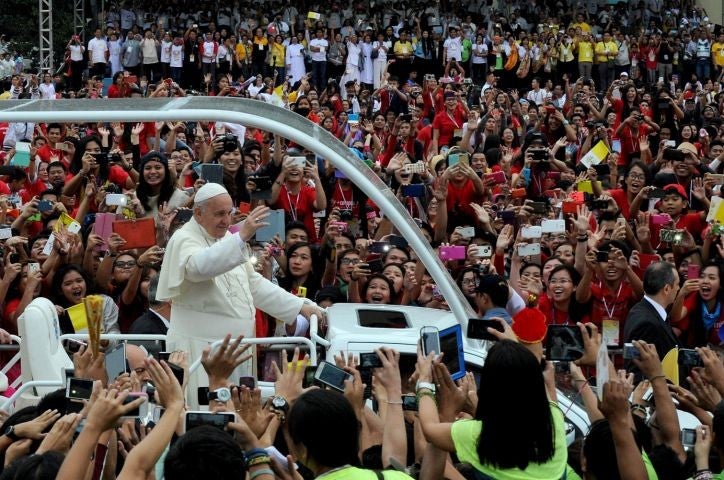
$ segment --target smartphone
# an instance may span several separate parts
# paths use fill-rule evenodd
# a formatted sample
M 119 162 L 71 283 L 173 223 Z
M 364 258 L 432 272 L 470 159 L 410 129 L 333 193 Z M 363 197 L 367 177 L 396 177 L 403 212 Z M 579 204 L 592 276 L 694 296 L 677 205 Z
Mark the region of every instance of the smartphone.
M 68 378 L 66 384 L 66 398 L 74 400 L 89 400 L 91 397 L 93 389 L 93 380 L 89 379 L 72 378 Z
M 597 251 L 596 254 L 596 261 L 599 263 L 604 263 L 608 262 L 609 256 L 609 252 L 607 251 Z
M 547 208 L 548 208 L 547 204 L 543 202 L 530 202 L 528 205 L 530 206 L 535 214 L 544 214 L 547 212 Z
M 390 250 L 391 246 L 389 242 L 372 242 L 369 247 L 368 249 L 369 253 L 374 253 L 383 254 Z
M 473 339 L 495 341 L 499 340 L 493 334 L 489 333 L 487 329 L 490 328 L 503 332 L 504 328 L 502 324 L 495 320 L 472 318 L 468 320 L 467 337 Z
M 456 153 L 454 154 L 450 154 L 447 159 L 448 169 L 460 163 L 466 164 L 464 165 L 469 165 L 469 155 L 465 153 Z
M 570 362 L 561 362 L 557 361 L 552 363 L 554 363 L 555 374 L 566 374 L 570 373 Z
M 686 368 L 701 367 L 704 365 L 699 354 L 696 350 L 692 349 L 680 349 L 678 353 L 678 364 Z
M 525 188 L 517 188 L 510 191 L 511 198 L 515 199 L 526 198 L 527 194 L 527 192 Z
M 28 273 L 34 273 L 40 271 L 41 268 L 39 263 L 35 262 L 32 262 L 28 263 Z
M 541 251 L 541 247 L 540 243 L 534 243 L 532 244 L 526 244 L 518 246 L 518 255 L 522 257 L 540 255 Z
M 359 358 L 360 364 L 358 365 L 362 368 L 382 368 L 383 366 L 382 362 L 376 352 L 369 353 L 360 353 Z
M 366 262 L 371 273 L 377 273 L 382 271 L 384 266 L 381 258 L 375 258 L 377 259 L 369 260 Z
M 106 205 L 111 206 L 126 206 L 128 202 L 128 197 L 124 194 L 120 194 L 110 193 L 106 195 L 105 200 Z
M 701 268 L 700 265 L 696 264 L 689 264 L 687 268 L 687 279 L 696 279 L 700 278 L 700 272 Z
M 353 378 L 353 376 L 344 370 L 329 362 L 323 361 L 318 366 L 314 377 L 315 381 L 319 382 L 341 392 L 344 392 L 345 381 Z
M 353 124 L 359 124 L 359 114 L 351 113 L 353 114 L 348 114 L 348 123 Z
M 308 388 L 314 385 L 315 381 L 314 382 L 316 371 L 318 367 L 310 365 L 305 368 L 305 372 L 304 377 L 302 383 L 302 388 Z M 371 387 L 371 382 L 364 382 Z
M 542 234 L 542 226 L 529 226 L 521 228 L 521 234 L 522 238 L 531 239 L 536 239 L 541 238 Z
M 625 343 L 624 345 L 623 354 L 623 358 L 627 360 L 635 359 L 636 358 L 640 358 L 640 353 L 637 348 L 632 344 L 634 343 Z
M 402 403 L 403 401 L 402 407 L 403 411 L 414 411 L 414 412 L 418 411 L 418 400 L 416 395 L 412 394 L 407 394 L 402 396 Z
M 498 212 L 498 216 L 502 219 L 504 224 L 515 224 L 516 218 L 516 216 L 515 211 L 511 210 L 503 210 Z
M 40 200 L 38 203 L 37 207 L 39 212 L 43 213 L 44 212 L 52 211 L 54 206 L 54 202 L 47 200 Z
M 401 185 L 401 192 L 404 197 L 413 198 L 420 198 L 425 196 L 426 185 L 422 184 L 412 184 L 408 185 Z
M 612 139 L 611 144 L 611 150 L 614 152 L 620 153 L 621 151 L 621 140 L 619 139 Z
M 464 260 L 467 255 L 465 246 L 441 246 L 439 249 L 439 258 L 444 261 L 453 260 Z
M 681 439 L 682 445 L 686 448 L 693 448 L 696 443 L 696 430 L 694 429 L 683 428 L 681 431 Z
M 9 226 L 4 228 L 0 228 L 0 240 L 4 240 L 8 239 L 12 237 L 12 230 Z
M 506 177 L 504 172 L 500 171 L 493 173 L 485 174 L 483 179 L 495 185 L 506 183 Z
M 546 337 L 546 360 L 568 362 L 574 361 L 582 357 L 584 352 L 584 346 L 582 333 L 578 326 L 558 325 L 549 325 Z
M 238 385 L 241 386 L 245 386 L 250 389 L 252 389 L 256 388 L 257 382 L 256 383 L 256 378 L 253 376 L 240 376 Z
M 468 227 L 457 227 L 456 229 L 459 234 L 465 239 L 470 239 L 474 237 L 475 235 L 475 228 L 471 226 L 466 226 Z
M 263 191 L 270 190 L 272 186 L 272 182 L 270 177 L 264 176 L 251 175 L 248 177 L 248 181 L 253 182 L 255 186 L 256 191 Z
M 406 173 L 416 173 L 420 174 L 426 172 L 427 168 L 425 162 L 418 162 L 414 163 L 409 163 L 404 165 L 403 170 Z
M 296 167 L 302 169 L 304 169 L 307 161 L 305 156 L 292 156 L 288 158 L 288 162 L 289 161 L 291 166 Z
M 676 148 L 676 141 L 674 140 L 668 140 L 664 142 L 664 146 L 667 148 Z
M 185 414 L 185 431 L 187 432 L 194 428 L 205 425 L 209 425 L 226 431 L 226 424 L 235 422 L 235 414 L 232 412 L 225 412 L 211 413 L 207 411 L 187 411 Z
M 188 222 L 193 216 L 193 210 L 191 209 L 186 208 L 182 209 L 179 209 L 176 213 L 174 220 L 175 222 L 184 223 Z
M 144 392 L 130 392 L 123 402 L 123 405 L 126 405 L 134 401 L 139 398 L 143 398 L 146 400 L 136 408 L 128 412 L 124 415 L 119 418 L 124 419 L 128 419 L 145 418 L 148 414 L 148 395 Z
M 110 382 L 116 379 L 120 375 L 127 372 L 126 356 L 125 349 L 125 343 L 120 343 L 112 350 L 105 355 L 105 362 L 107 375 Z
M 200 177 L 208 183 L 215 183 L 223 185 L 223 165 L 217 164 L 204 163 L 200 165 L 201 173 Z
M 663 198 L 666 194 L 664 190 L 660 188 L 655 188 L 655 189 L 649 192 L 648 195 L 649 198 Z
M 651 223 L 654 225 L 662 225 L 667 224 L 671 221 L 671 217 L 667 214 L 657 214 L 651 216 Z
M 185 375 L 184 370 L 181 366 L 177 365 L 176 364 L 167 362 L 168 365 L 172 372 L 181 386 L 182 385 L 184 384 Z
M 541 229 L 542 233 L 565 233 L 566 231 L 565 220 L 559 219 L 554 220 L 543 220 L 541 223 Z
M 159 362 L 163 360 L 164 361 L 168 363 L 169 363 L 169 359 L 172 352 L 166 352 L 162 351 L 157 353 L 157 359 Z
M 598 176 L 605 176 L 610 175 L 611 172 L 609 164 L 605 163 L 603 163 L 599 164 L 593 165 L 593 167 L 596 172 Z
M 421 329 L 420 332 L 421 343 L 423 355 L 428 356 L 429 354 L 434 352 L 437 355 L 439 355 L 441 351 L 439 332 L 438 328 L 430 326 L 426 326 Z

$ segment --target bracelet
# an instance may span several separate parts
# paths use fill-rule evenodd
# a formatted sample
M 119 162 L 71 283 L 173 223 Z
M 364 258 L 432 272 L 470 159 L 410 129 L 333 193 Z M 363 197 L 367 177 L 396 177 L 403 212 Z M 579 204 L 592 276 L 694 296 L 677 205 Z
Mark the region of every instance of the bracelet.
M 263 468 L 250 473 L 249 478 L 249 480 L 253 480 L 260 476 L 265 475 L 274 475 L 274 471 L 269 468 Z
M 650 378 L 649 377 L 649 382 L 652 383 L 653 383 L 653 381 L 659 378 L 667 379 L 665 378 L 667 377 L 663 374 L 659 374 L 661 375 L 656 375 Z
M 692 479 L 695 480 L 711 480 L 713 477 L 712 473 L 709 469 L 705 469 L 703 470 L 699 470 L 693 475 Z
M 386 402 L 387 404 L 396 405 L 403 405 L 403 401 L 402 400 L 398 401 L 393 401 L 387 400 Z
M 590 386 L 590 383 L 589 385 L 588 380 L 583 380 L 583 382 L 581 386 L 578 390 L 578 394 L 581 394 L 584 388 L 585 390 L 586 386 Z
M 583 242 L 587 242 L 589 238 L 587 234 L 586 236 L 581 236 L 577 237 L 577 241 L 583 243 Z
M 266 455 L 267 456 L 259 456 L 249 460 L 244 463 L 246 463 L 246 467 L 249 468 L 256 465 L 263 464 L 267 464 L 271 463 L 271 459 L 270 456 Z
M 428 397 L 432 398 L 432 399 L 435 403 L 437 405 L 436 397 L 435 393 L 434 393 L 430 391 L 426 391 L 422 390 L 424 391 L 419 391 L 415 394 L 418 400 L 418 404 L 422 398 L 427 396 Z
M 632 403 L 631 408 L 632 413 L 639 412 L 643 414 L 645 417 L 648 413 L 646 409 L 647 408 L 640 404 L 633 404 Z
M 255 458 L 262 456 L 269 456 L 268 452 L 263 448 L 255 448 L 248 451 L 244 452 L 244 457 L 245 461 L 249 461 Z

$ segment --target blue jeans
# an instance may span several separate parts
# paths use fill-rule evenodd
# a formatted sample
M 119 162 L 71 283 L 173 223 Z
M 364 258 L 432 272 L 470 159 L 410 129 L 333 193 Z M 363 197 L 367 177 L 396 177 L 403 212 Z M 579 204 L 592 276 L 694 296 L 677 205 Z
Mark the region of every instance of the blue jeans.
M 326 75 L 327 61 L 312 61 L 312 82 L 320 92 L 326 87 Z
M 696 62 L 696 74 L 699 81 L 702 81 L 710 76 L 710 58 L 698 58 Z

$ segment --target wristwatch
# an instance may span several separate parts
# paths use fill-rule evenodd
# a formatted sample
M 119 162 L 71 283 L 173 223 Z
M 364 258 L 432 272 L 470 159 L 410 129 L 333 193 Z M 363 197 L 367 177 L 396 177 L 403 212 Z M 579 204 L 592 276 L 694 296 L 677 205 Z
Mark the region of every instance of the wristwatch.
M 288 414 L 289 408 L 289 404 L 285 397 L 278 395 L 274 395 L 271 399 L 271 408 L 285 415 Z
M 22 438 L 15 433 L 14 425 L 8 427 L 5 431 L 3 435 L 8 437 L 9 438 L 14 442 L 20 440 Z
M 421 389 L 425 389 L 429 390 L 434 393 L 436 392 L 436 386 L 434 383 L 418 381 L 416 385 L 416 391 L 420 390 Z
M 227 402 L 231 399 L 231 393 L 229 388 L 223 387 L 217 389 L 213 391 L 209 391 L 207 395 L 209 401 Z

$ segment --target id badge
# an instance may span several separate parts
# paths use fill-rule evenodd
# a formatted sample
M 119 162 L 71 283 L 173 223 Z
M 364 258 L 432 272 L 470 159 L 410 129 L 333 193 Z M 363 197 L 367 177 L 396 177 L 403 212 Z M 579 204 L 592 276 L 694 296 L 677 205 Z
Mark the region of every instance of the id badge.
M 195 56 L 194 54 L 190 54 L 189 56 L 189 60 L 190 62 L 194 62 L 195 60 Z
M 455 129 L 454 132 L 453 137 L 457 137 L 462 138 L 463 136 L 463 130 L 461 129 Z
M 620 326 L 618 319 L 604 318 L 602 322 L 602 333 L 603 343 L 608 346 L 619 346 Z

